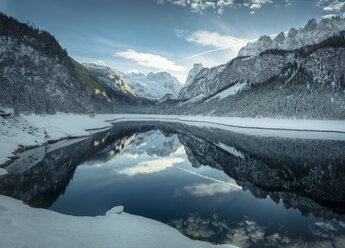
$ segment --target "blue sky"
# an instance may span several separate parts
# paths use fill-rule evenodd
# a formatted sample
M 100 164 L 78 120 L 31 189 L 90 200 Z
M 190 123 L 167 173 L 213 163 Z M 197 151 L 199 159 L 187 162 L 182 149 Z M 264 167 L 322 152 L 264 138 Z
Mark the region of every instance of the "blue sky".
M 336 15 L 343 16 L 345 9 L 345 1 L 337 0 L 167 0 L 39 0 L 0 0 L 0 10 L 6 14 L 15 17 L 23 22 L 29 22 L 52 33 L 73 58 L 81 62 L 95 62 L 104 63 L 123 72 L 136 70 L 144 73 L 162 71 L 167 71 L 174 75 L 183 82 L 194 63 L 200 62 L 209 67 L 225 63 L 236 55 L 240 47 L 264 34 L 276 34 L 282 31 L 287 31 L 292 27 L 300 28 L 304 26 L 310 18 L 315 18 L 318 22 L 327 15 Z

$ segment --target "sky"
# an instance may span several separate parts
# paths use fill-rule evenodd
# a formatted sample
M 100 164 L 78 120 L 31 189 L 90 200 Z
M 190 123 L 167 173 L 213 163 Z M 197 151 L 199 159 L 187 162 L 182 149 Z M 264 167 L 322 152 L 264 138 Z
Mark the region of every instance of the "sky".
M 194 63 L 202 63 L 206 68 L 226 63 L 237 55 L 239 49 L 248 42 L 253 41 L 263 35 L 271 35 L 287 31 L 292 27 L 299 28 L 303 27 L 311 18 L 315 18 L 318 22 L 323 18 L 327 18 L 333 15 L 343 16 L 345 9 L 345 1 L 339 0 L 0 0 L 0 11 L 23 22 L 32 24 L 51 33 L 68 52 L 70 56 L 80 62 L 92 62 L 110 66 L 122 72 L 141 72 L 146 74 L 150 72 L 166 71 L 175 76 L 183 83 Z

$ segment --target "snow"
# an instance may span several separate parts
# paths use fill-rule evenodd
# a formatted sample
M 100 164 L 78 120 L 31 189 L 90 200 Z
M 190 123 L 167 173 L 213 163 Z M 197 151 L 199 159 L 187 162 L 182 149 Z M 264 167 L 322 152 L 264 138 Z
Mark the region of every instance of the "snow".
M 118 206 L 114 207 L 106 212 L 107 217 L 109 215 L 116 214 L 120 214 L 124 212 L 124 207 L 122 206 Z
M 7 170 L 6 170 L 2 168 L 0 168 L 0 176 L 6 175 L 7 174 Z
M 291 50 L 299 48 L 307 45 L 311 45 L 319 43 L 339 33 L 345 29 L 345 19 L 338 17 L 334 17 L 329 19 L 322 19 L 319 24 L 315 19 L 311 19 L 304 27 L 297 30 L 292 27 L 285 38 L 285 33 L 282 33 L 272 40 L 269 36 L 262 36 L 256 41 L 248 44 L 244 47 L 239 50 L 238 56 L 247 56 L 258 55 L 262 52 L 269 49 L 278 49 Z
M 239 151 L 235 148 L 234 147 L 230 147 L 222 143 L 216 144 L 218 147 L 222 149 L 235 156 L 236 157 L 243 159 L 245 158 L 245 155 Z
M 87 131 L 84 129 L 111 127 L 111 125 L 100 118 L 92 118 L 87 115 L 78 115 L 72 114 L 58 113 L 55 115 L 37 115 L 33 114 L 29 115 L 19 115 L 21 116 L 6 119 L 0 118 L 0 164 L 1 164 L 7 161 L 9 157 L 13 156 L 12 152 L 14 152 L 20 145 L 25 146 L 39 145 L 43 144 L 49 140 L 55 140 L 68 137 L 69 136 L 83 136 L 90 135 L 93 131 Z M 102 115 L 106 118 L 106 115 Z
M 237 94 L 240 91 L 244 89 L 247 84 L 246 82 L 242 83 L 238 83 L 233 86 L 230 87 L 222 91 L 214 96 L 210 98 L 205 102 L 207 102 L 214 99 L 219 99 L 217 100 L 223 99 L 229 96 Z
M 192 240 L 180 234 L 177 230 L 162 223 L 142 217 L 125 213 L 123 205 L 110 209 L 105 216 L 89 217 L 81 217 L 69 216 L 42 209 L 37 209 L 29 207 L 17 200 L 4 196 L 0 196 L 0 233 L 5 234 L 0 237 L 0 247 L 119 247 L 123 248 L 130 247 L 216 247 L 208 243 Z M 101 130 L 85 130 L 90 129 L 109 127 L 111 123 L 126 121 L 157 121 L 174 122 L 206 128 L 220 128 L 225 130 L 249 135 L 253 135 L 308 139 L 345 140 L 345 120 L 319 120 L 269 119 L 199 116 L 155 115 L 127 114 L 117 114 L 97 115 L 93 118 L 87 115 L 81 115 L 59 113 L 55 115 L 23 115 L 6 119 L 0 118 L 1 125 L 0 134 L 0 162 L 5 162 L 15 149 L 20 145 L 26 145 L 42 144 L 49 140 L 63 138 L 69 136 L 85 136 Z M 244 158 L 243 154 L 235 148 L 219 143 L 219 147 L 240 158 Z M 79 139 L 65 141 L 50 145 L 48 149 L 55 149 L 70 142 L 77 142 Z M 36 155 L 38 160 L 42 155 L 38 148 L 26 154 L 31 157 Z M 6 174 L 8 170 L 0 169 L 0 176 Z M 19 157 L 11 166 L 25 157 Z M 23 162 L 17 165 L 22 166 Z M 224 247 L 234 247 L 229 245 Z
M 169 115 L 151 115 L 129 114 L 124 115 L 118 114 L 112 116 L 116 118 L 108 121 L 110 122 L 114 122 L 135 120 L 177 122 L 200 127 L 217 128 L 238 133 L 249 135 L 257 135 L 267 137 L 280 137 L 285 138 L 308 139 L 341 140 L 345 140 L 345 120 L 313 120 L 291 119 L 254 118 L 225 117 L 207 116 L 191 116 Z
M 155 121 L 178 122 L 190 125 L 213 128 L 219 128 L 230 131 L 250 135 L 258 135 L 262 136 L 312 139 L 345 140 L 345 121 L 341 120 L 296 120 L 292 119 L 248 118 L 202 116 L 157 115 L 127 114 L 107 114 L 97 115 L 93 118 L 87 115 L 82 115 L 59 113 L 55 115 L 19 115 L 21 116 L 6 119 L 0 118 L 0 164 L 6 162 L 13 153 L 20 145 L 24 146 L 41 145 L 45 143 L 49 140 L 56 140 L 70 136 L 79 136 L 84 137 L 96 132 L 102 131 L 105 129 L 85 131 L 89 129 L 107 128 L 112 126 L 110 122 L 136 120 Z M 65 142 L 76 142 L 72 140 L 56 144 L 49 149 L 53 149 L 66 143 Z M 39 158 L 42 154 L 33 150 L 34 155 Z
M 202 100 L 205 96 L 205 94 L 200 94 L 186 101 L 179 104 L 178 106 L 182 106 L 186 104 L 194 103 Z
M 161 72 L 153 73 L 151 72 L 146 75 L 139 73 L 123 73 L 122 75 L 124 79 L 131 88 L 138 96 L 154 100 L 159 100 L 167 94 L 172 94 L 176 98 L 183 85 L 183 84 L 179 82 L 176 78 L 169 73 L 165 72 Z
M 108 247 L 131 248 L 135 247 L 150 248 L 175 248 L 179 247 L 194 248 L 229 247 L 235 247 L 230 245 L 225 245 L 217 246 L 204 242 L 192 240 L 184 236 L 175 229 L 162 223 L 142 217 L 133 215 L 123 212 L 119 214 L 112 210 L 108 211 L 106 216 L 86 217 L 79 217 L 60 214 L 49 210 L 34 208 L 25 205 L 21 202 L 6 196 L 0 196 L 0 233 L 2 234 L 0 240 L 0 247 L 14 248 L 15 247 L 46 247 L 55 248 L 68 247 L 79 248 L 95 247 L 99 248 Z

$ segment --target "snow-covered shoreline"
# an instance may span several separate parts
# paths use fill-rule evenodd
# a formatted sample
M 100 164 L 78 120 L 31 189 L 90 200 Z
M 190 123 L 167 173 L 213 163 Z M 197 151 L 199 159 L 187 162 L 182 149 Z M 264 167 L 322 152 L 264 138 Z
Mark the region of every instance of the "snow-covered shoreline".
M 22 115 L 5 119 L 0 118 L 0 164 L 2 164 L 9 160 L 14 155 L 13 153 L 21 146 L 25 147 L 44 144 L 49 141 L 63 139 L 69 137 L 80 137 L 87 136 L 97 131 L 102 131 L 105 129 L 95 130 L 91 130 L 97 128 L 104 128 L 111 127 L 111 124 L 105 122 L 101 117 L 93 118 L 87 115 L 81 115 L 61 113 L 58 113 L 54 115 L 37 115 L 33 114 L 29 115 Z
M 152 121 L 177 122 L 202 127 L 215 127 L 230 131 L 251 135 L 271 136 L 313 139 L 345 140 L 345 121 L 341 120 L 295 120 L 291 119 L 245 118 L 202 116 L 155 115 L 131 114 L 100 114 L 92 118 L 88 115 L 83 115 L 60 113 L 53 115 L 23 115 L 6 119 L 0 118 L 1 125 L 0 134 L 0 164 L 6 163 L 14 154 L 12 153 L 21 146 L 25 147 L 44 144 L 49 141 L 62 139 L 69 137 L 80 137 L 87 136 L 93 133 L 101 131 L 112 126 L 111 123 L 123 121 Z
M 161 121 L 182 122 L 191 123 L 195 122 L 215 124 L 223 125 L 241 128 L 269 129 L 284 130 L 311 131 L 330 132 L 334 132 L 345 133 L 345 120 L 312 120 L 290 119 L 257 118 L 224 117 L 210 116 L 193 116 L 171 115 L 159 115 L 137 114 L 114 114 L 114 121 L 143 120 Z M 109 122 L 110 120 L 106 120 Z
M 175 229 L 159 222 L 142 217 L 128 214 L 109 214 L 105 216 L 89 217 L 79 217 L 63 215 L 49 210 L 32 208 L 25 205 L 21 202 L 5 196 L 0 196 L 0 233 L 6 233 L 0 240 L 0 247 L 118 247 L 201 247 L 215 247 L 214 245 L 204 242 L 194 241 L 184 236 Z M 324 139 L 345 140 L 345 121 L 303 120 L 261 119 L 200 116 L 180 116 L 125 114 L 107 114 L 97 115 L 92 118 L 87 115 L 82 115 L 58 113 L 54 115 L 22 115 L 5 119 L 0 118 L 1 125 L 0 134 L 0 164 L 8 159 L 19 145 L 27 146 L 44 144 L 49 140 L 55 140 L 73 136 L 85 136 L 105 130 L 118 122 L 129 121 L 151 121 L 176 122 L 201 127 L 213 128 L 214 127 L 245 134 L 255 135 L 316 139 Z M 6 169 L 0 169 L 0 177 L 6 174 Z M 230 244 L 223 247 L 234 247 Z
M 218 128 L 224 130 L 247 135 L 253 135 L 265 137 L 278 137 L 283 138 L 306 139 L 336 140 L 345 141 L 345 120 L 311 120 L 289 119 L 254 118 L 221 117 L 211 116 L 190 116 L 168 115 L 143 115 L 135 114 L 122 115 L 116 114 L 114 119 L 108 120 L 106 121 L 113 123 L 125 121 L 154 121 L 178 123 L 182 123 L 199 127 L 214 128 Z
M 48 247 L 55 248 L 66 247 L 83 248 L 87 247 L 94 248 L 112 247 L 127 248 L 141 247 L 146 248 L 174 248 L 178 247 L 195 248 L 228 247 L 236 247 L 231 245 L 224 245 L 218 246 L 205 242 L 192 240 L 184 236 L 175 229 L 165 224 L 144 217 L 128 214 L 124 212 L 117 214 L 117 208 L 110 209 L 105 216 L 87 217 L 79 217 L 66 215 L 54 212 L 46 209 L 32 208 L 15 199 L 5 196 L 0 196 L 0 247 L 25 247 L 29 248 L 38 247 Z

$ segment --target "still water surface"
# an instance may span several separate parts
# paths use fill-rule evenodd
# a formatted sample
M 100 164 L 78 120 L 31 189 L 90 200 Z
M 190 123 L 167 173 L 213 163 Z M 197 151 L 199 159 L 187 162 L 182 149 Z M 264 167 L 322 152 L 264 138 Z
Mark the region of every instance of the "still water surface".
M 51 146 L 31 151 L 8 168 L 15 174 L 0 183 L 0 194 L 5 194 L 22 200 L 34 207 L 43 207 L 65 214 L 85 216 L 104 215 L 106 211 L 117 205 L 124 205 L 126 212 L 143 216 L 167 223 L 191 238 L 217 243 L 230 243 L 245 247 L 345 247 L 345 142 L 340 141 L 295 139 L 252 136 L 214 129 L 192 127 L 181 124 L 143 123 L 131 123 L 116 124 L 111 130 L 96 134 L 87 139 L 69 144 L 64 147 Z

